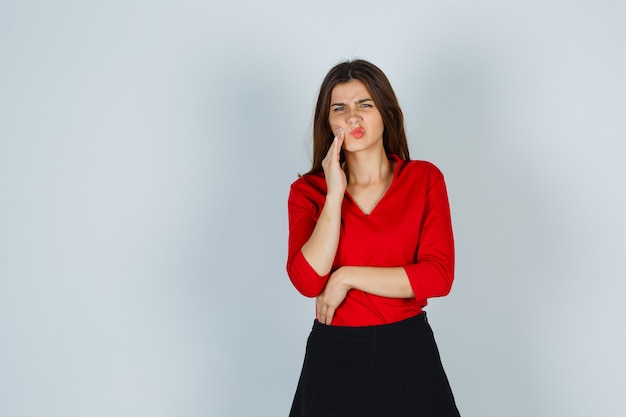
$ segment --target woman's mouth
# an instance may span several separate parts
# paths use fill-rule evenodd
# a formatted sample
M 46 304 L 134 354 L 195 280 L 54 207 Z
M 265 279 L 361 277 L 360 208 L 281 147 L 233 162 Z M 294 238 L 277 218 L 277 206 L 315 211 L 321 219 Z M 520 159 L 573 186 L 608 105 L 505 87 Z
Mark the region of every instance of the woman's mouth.
M 354 129 L 349 133 L 352 135 L 352 136 L 358 139 L 363 137 L 365 132 L 365 131 L 362 127 L 358 127 Z

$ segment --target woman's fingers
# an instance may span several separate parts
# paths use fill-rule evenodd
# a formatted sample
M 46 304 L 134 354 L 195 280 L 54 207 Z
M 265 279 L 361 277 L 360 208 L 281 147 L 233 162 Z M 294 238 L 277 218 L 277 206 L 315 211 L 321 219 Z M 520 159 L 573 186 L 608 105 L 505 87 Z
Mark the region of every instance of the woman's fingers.
M 338 163 L 340 162 L 340 155 L 342 146 L 345 136 L 344 132 L 342 128 L 338 128 L 337 131 L 333 144 L 335 148 L 334 150 L 335 156 L 334 160 Z
M 327 309 L 325 316 L 324 324 L 329 325 L 331 325 L 333 317 L 334 317 L 334 309 L 329 309 L 331 308 Z
M 339 165 L 341 149 L 345 136 L 344 132 L 342 128 L 337 128 L 336 134 L 326 155 L 323 162 L 328 163 L 326 164 L 335 162 Z
M 345 274 L 346 268 L 340 268 L 331 275 L 324 289 L 316 298 L 316 309 L 318 320 L 322 323 L 330 325 L 332 321 L 337 308 L 342 304 L 346 297 L 349 289 L 345 282 L 346 272 Z
M 340 163 L 340 158 L 342 146 L 344 139 L 344 134 L 343 129 L 339 128 L 327 153 L 322 162 L 322 166 L 325 174 L 328 187 L 328 192 L 333 194 L 342 195 L 345 189 L 347 183 L 345 174 Z
M 339 128 L 333 141 L 333 143 L 329 151 L 332 152 L 332 159 L 331 163 L 340 169 L 340 158 L 342 146 L 344 139 L 344 134 L 343 129 Z
M 319 295 L 316 299 L 316 312 L 317 320 L 321 323 L 328 325 L 330 325 L 334 316 L 335 308 L 332 307 L 324 302 Z

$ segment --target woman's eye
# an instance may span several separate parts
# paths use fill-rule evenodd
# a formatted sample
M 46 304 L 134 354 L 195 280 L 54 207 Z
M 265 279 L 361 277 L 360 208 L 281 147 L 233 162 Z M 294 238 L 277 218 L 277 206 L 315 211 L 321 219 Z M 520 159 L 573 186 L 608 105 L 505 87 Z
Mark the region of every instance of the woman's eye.
M 361 106 L 363 108 L 369 108 L 374 107 L 371 104 L 367 103 L 362 103 Z
M 337 106 L 333 108 L 333 112 L 334 111 L 336 112 L 345 110 L 345 107 L 341 106 Z

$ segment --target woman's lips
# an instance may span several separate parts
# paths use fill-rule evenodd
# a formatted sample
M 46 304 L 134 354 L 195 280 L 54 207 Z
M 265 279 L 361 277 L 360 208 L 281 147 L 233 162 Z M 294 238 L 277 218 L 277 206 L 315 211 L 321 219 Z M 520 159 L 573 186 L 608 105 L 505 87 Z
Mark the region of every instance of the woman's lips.
M 358 127 L 354 129 L 349 133 L 352 135 L 352 136 L 358 139 L 363 137 L 365 132 L 365 131 L 362 127 Z

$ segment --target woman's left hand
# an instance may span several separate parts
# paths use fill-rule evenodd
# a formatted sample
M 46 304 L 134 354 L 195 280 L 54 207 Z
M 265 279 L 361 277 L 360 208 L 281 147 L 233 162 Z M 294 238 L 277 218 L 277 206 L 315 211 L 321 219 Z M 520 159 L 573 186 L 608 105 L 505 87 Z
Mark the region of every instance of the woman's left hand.
M 316 298 L 316 310 L 317 318 L 319 322 L 327 325 L 331 325 L 337 307 L 342 303 L 350 289 L 345 279 L 347 270 L 347 267 L 342 267 L 335 271 L 329 278 L 323 291 Z

